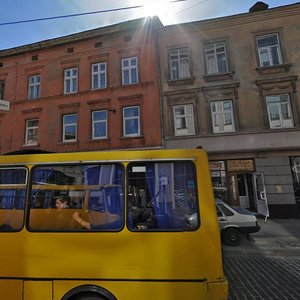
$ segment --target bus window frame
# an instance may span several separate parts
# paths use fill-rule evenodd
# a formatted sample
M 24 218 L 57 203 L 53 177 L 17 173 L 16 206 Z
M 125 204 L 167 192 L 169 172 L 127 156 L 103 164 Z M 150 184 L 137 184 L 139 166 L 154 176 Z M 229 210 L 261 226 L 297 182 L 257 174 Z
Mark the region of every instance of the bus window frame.
M 25 179 L 25 183 L 21 184 L 4 184 L 0 183 L 0 189 L 1 191 L 3 186 L 8 187 L 8 189 L 16 188 L 20 187 L 21 188 L 23 187 L 25 191 L 25 195 L 24 204 L 22 209 L 18 209 L 23 212 L 22 213 L 23 216 L 21 224 L 19 228 L 15 229 L 11 227 L 7 229 L 0 230 L 0 233 L 16 233 L 22 231 L 26 222 L 27 199 L 28 191 L 28 183 L 30 170 L 29 170 L 28 166 L 19 164 L 21 165 L 0 165 L 0 170 L 14 170 L 18 169 L 25 170 L 26 172 Z M 15 211 L 17 209 L 13 208 L 9 209 L 1 208 L 0 207 L 0 211 L 11 210 Z M 4 223 L 3 222 L 2 226 L 8 225 Z
M 126 166 L 124 163 L 125 161 L 88 161 L 84 162 L 65 162 L 67 163 L 59 162 L 53 162 L 45 164 L 37 163 L 39 164 L 34 164 L 30 170 L 30 175 L 28 185 L 28 193 L 27 197 L 28 201 L 27 203 L 26 220 L 25 224 L 27 231 L 34 233 L 42 232 L 57 233 L 110 233 L 119 232 L 123 230 L 126 225 L 126 221 L 125 217 L 126 215 L 125 208 L 126 204 L 125 193 L 125 178 Z M 68 167 L 77 166 L 81 167 L 88 166 L 94 167 L 104 165 L 117 165 L 121 166 L 122 170 L 122 187 L 123 195 L 121 203 L 122 207 L 122 212 L 118 215 L 121 217 L 122 225 L 120 228 L 114 229 L 113 228 L 107 229 L 88 229 L 82 228 L 54 229 L 42 229 L 32 228 L 30 225 L 30 213 L 33 208 L 31 206 L 32 202 L 33 178 L 32 174 L 35 168 L 52 167 Z M 65 185 L 53 185 L 53 190 L 78 191 L 76 190 L 87 191 L 96 191 L 92 188 L 85 189 L 83 188 L 77 189 L 78 185 L 72 185 L 69 184 Z M 88 211 L 88 203 L 85 198 L 89 196 L 85 194 L 82 209 L 83 210 Z M 65 208 L 69 211 L 71 210 L 75 212 L 79 208 Z M 69 186 L 75 187 L 74 189 L 62 188 L 63 187 L 67 187 Z M 95 185 L 90 185 L 91 187 L 95 187 Z M 50 207 L 46 209 L 55 209 Z M 61 187 L 58 190 L 57 187 Z M 80 185 L 83 187 L 84 185 Z M 50 186 L 51 184 L 47 185 Z
M 165 232 L 169 233 L 174 232 L 174 233 L 183 232 L 194 232 L 200 229 L 201 225 L 200 203 L 199 196 L 198 183 L 198 179 L 197 166 L 194 159 L 179 159 L 174 158 L 170 159 L 163 159 L 139 160 L 129 161 L 126 165 L 126 182 L 125 186 L 126 192 L 126 226 L 129 231 L 133 233 L 141 232 L 142 233 L 147 232 L 154 233 Z M 195 212 L 197 216 L 197 220 L 198 224 L 194 227 L 191 226 L 191 229 L 175 228 L 162 229 L 158 228 L 132 228 L 128 225 L 132 222 L 128 219 L 132 217 L 129 214 L 131 208 L 129 207 L 131 206 L 128 195 L 129 180 L 128 169 L 133 164 L 162 163 L 162 164 L 167 163 L 182 163 L 187 162 L 193 164 L 195 184 L 196 203 Z M 189 216 L 194 215 L 193 213 Z M 187 214 L 187 219 L 189 217 Z M 188 222 L 188 220 L 185 221 Z

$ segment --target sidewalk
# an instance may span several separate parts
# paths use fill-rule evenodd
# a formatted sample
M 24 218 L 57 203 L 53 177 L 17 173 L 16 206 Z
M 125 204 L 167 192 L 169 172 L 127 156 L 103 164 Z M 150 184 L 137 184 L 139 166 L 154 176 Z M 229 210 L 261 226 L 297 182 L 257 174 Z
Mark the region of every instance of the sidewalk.
M 253 234 L 251 234 L 249 240 L 244 236 L 240 246 L 230 246 L 224 245 L 222 246 L 224 255 L 255 255 L 259 254 L 262 255 L 285 256 L 300 256 L 300 219 L 268 219 L 265 224 L 264 219 L 259 218 L 258 222 L 261 227 L 260 232 Z

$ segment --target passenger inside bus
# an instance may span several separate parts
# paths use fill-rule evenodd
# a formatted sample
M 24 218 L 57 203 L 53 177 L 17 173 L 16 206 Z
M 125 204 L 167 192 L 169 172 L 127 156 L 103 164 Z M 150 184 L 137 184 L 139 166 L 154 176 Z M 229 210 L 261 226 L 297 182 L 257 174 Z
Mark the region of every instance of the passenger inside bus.
M 60 197 L 56 199 L 56 208 L 60 209 L 65 208 L 69 208 L 70 206 L 70 201 L 71 201 L 70 197 L 66 197 L 66 196 L 64 197 Z
M 91 227 L 91 223 L 84 220 L 83 219 L 82 217 L 81 219 L 81 215 L 76 211 L 75 211 L 72 216 L 74 220 L 75 220 L 82 226 L 87 229 L 92 229 Z

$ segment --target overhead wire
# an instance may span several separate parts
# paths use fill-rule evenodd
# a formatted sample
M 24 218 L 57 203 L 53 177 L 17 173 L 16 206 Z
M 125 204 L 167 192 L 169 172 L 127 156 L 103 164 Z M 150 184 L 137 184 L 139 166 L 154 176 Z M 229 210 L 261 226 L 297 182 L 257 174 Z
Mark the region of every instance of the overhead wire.
M 8 25 L 12 25 L 25 23 L 29 23 L 34 22 L 51 20 L 67 18 L 82 16 L 88 15 L 92 15 L 102 13 L 114 12 L 119 11 L 129 10 L 141 8 L 145 7 L 145 5 L 134 5 L 136 6 L 123 7 L 110 9 L 87 12 L 72 14 L 63 15 L 48 17 L 39 18 L 24 20 L 5 22 L 0 23 L 0 26 Z M 189 1 L 187 0 L 173 0 L 168 3 L 173 3 Z

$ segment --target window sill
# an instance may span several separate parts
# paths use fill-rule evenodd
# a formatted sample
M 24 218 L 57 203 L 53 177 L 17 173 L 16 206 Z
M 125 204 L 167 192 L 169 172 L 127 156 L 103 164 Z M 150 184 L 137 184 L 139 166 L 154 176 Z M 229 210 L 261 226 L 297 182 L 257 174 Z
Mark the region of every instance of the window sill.
M 59 144 L 57 145 L 68 145 L 77 144 L 80 142 L 78 141 L 62 141 L 57 143 Z
M 270 127 L 270 130 L 273 131 L 280 131 L 293 129 L 296 127 L 292 126 L 289 126 L 291 127 L 276 127 L 278 128 L 274 127 Z
M 120 139 L 140 139 L 145 137 L 142 135 L 134 135 L 132 136 L 121 136 Z
M 259 74 L 271 74 L 275 73 L 288 72 L 293 64 L 289 63 L 288 64 L 284 64 L 268 66 L 264 67 L 257 67 L 256 69 Z
M 220 81 L 228 79 L 232 79 L 233 77 L 234 72 L 226 72 L 228 73 L 223 73 L 207 74 L 203 76 L 203 77 L 206 82 L 216 81 Z
M 110 141 L 111 140 L 107 137 L 105 138 L 96 138 L 92 139 L 92 138 L 87 140 L 88 143 L 101 143 L 105 142 L 106 143 Z
M 23 144 L 22 147 L 25 148 L 35 148 L 41 146 L 37 143 L 35 144 Z
M 193 84 L 195 79 L 194 77 L 191 77 L 182 79 L 169 80 L 167 81 L 168 85 L 173 86 L 180 85 Z

